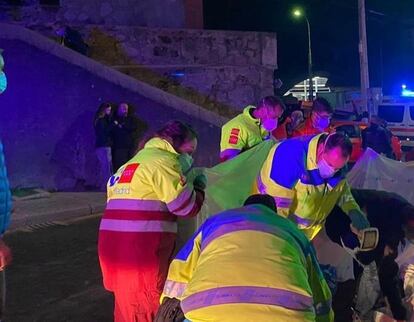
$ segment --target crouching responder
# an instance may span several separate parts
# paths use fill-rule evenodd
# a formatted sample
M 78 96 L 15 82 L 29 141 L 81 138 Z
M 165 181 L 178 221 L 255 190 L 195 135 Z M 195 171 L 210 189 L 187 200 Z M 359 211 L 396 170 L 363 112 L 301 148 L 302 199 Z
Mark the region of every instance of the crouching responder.
M 273 96 L 267 96 L 260 101 L 257 107 L 250 105 L 245 108 L 242 114 L 240 114 L 225 124 L 222 128 L 220 148 L 220 158 L 221 162 L 234 158 L 243 151 L 247 150 L 260 143 L 271 136 L 271 132 L 277 128 L 278 120 L 284 112 L 285 106 L 280 98 Z
M 286 140 L 276 145 L 271 149 L 258 177 L 258 189 L 261 193 L 272 195 L 275 199 L 279 214 L 290 219 L 299 227 L 311 241 L 322 228 L 328 215 L 337 204 L 350 218 L 354 227 L 359 230 L 369 227 L 369 223 L 352 196 L 343 168 L 347 163 L 352 152 L 352 144 L 347 136 L 341 133 L 333 133 L 328 135 L 324 133 L 314 136 L 305 136 Z
M 273 198 L 267 195 L 253 195 L 246 200 L 244 207 L 225 211 L 209 218 L 199 229 L 192 239 L 185 245 L 171 263 L 168 276 L 161 299 L 162 303 L 155 322 L 171 321 L 183 311 L 185 318 L 192 322 L 215 321 L 333 321 L 333 315 L 330 304 L 331 294 L 318 265 L 313 248 L 306 236 L 290 221 L 276 214 L 276 206 Z
M 106 289 L 114 293 L 115 299 L 115 322 L 124 322 L 152 322 L 159 305 L 159 299 L 164 285 L 175 244 L 177 229 L 177 217 L 191 217 L 198 213 L 204 200 L 204 192 L 200 189 L 199 181 L 205 182 L 198 177 L 192 182 L 188 182 L 181 164 L 188 164 L 197 145 L 197 135 L 191 127 L 178 121 L 171 121 L 158 131 L 133 158 L 120 168 L 116 174 L 111 177 L 108 183 L 108 200 L 105 212 L 101 221 L 99 231 L 98 250 L 104 285 Z M 182 163 L 181 159 L 187 162 Z

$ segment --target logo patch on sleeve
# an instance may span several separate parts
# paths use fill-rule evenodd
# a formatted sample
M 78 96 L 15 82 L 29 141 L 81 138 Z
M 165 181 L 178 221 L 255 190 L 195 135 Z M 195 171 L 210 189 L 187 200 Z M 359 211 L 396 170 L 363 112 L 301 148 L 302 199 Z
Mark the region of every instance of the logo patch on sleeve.
M 139 166 L 141 164 L 137 163 L 132 163 L 134 164 L 129 164 L 124 170 L 118 182 L 119 183 L 130 183 L 132 180 L 135 172 Z
M 229 144 L 233 144 L 234 145 L 238 143 L 240 130 L 241 129 L 233 128 L 231 131 L 229 140 Z

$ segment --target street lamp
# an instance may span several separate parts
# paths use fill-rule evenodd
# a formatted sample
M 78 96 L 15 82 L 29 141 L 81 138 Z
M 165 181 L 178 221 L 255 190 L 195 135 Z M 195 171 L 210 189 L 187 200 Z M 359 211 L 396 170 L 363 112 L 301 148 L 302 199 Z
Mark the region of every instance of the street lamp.
M 305 12 L 301 9 L 297 8 L 293 10 L 293 16 L 296 18 L 300 18 L 303 16 L 305 19 L 307 24 L 308 38 L 308 68 L 309 88 L 309 100 L 312 101 L 313 99 L 313 81 L 312 60 L 312 54 L 311 41 L 311 37 L 310 24 Z

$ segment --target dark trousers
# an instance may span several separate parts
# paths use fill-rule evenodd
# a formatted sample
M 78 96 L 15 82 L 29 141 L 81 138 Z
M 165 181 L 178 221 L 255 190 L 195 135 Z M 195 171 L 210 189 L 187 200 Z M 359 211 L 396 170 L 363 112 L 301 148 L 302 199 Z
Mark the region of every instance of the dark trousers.
M 112 149 L 112 153 L 113 167 L 115 173 L 119 168 L 130 160 L 133 156 L 131 149 L 127 148 L 115 148 L 117 149 Z

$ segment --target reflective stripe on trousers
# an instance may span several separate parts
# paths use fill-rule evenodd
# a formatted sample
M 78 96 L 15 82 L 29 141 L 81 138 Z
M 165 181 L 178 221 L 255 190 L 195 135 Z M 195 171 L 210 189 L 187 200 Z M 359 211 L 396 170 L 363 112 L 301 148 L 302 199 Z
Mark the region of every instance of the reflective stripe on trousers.
M 125 232 L 164 232 L 177 233 L 177 223 L 175 222 L 155 220 L 132 220 L 110 219 L 101 219 L 100 230 L 102 231 Z

